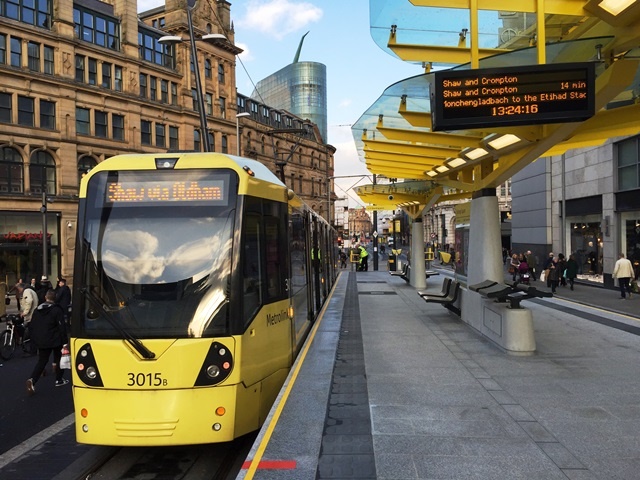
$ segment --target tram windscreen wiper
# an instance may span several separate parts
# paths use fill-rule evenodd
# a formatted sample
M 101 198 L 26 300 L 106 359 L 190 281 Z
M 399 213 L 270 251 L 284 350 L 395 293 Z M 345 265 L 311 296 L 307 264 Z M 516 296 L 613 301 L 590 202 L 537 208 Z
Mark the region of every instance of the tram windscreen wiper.
M 148 349 L 143 343 L 124 328 L 120 324 L 113 316 L 112 312 L 121 310 L 120 308 L 116 308 L 109 306 L 87 288 L 82 288 L 81 290 L 86 296 L 90 302 L 96 305 L 104 312 L 104 316 L 111 325 L 122 337 L 126 341 L 145 359 L 152 359 L 156 357 L 155 353 Z

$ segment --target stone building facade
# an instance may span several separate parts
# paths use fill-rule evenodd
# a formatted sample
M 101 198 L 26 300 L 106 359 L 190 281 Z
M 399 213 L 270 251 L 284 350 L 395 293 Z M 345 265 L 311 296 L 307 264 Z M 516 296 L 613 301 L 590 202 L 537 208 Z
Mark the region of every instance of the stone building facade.
M 265 129 L 270 130 L 270 140 L 254 155 L 277 171 L 272 150 L 265 145 L 275 143 L 276 148 L 290 148 L 298 142 L 284 130 L 269 125 L 277 112 L 238 119 L 235 71 L 236 56 L 241 50 L 234 45 L 234 33 L 230 19 L 230 3 L 223 0 L 204 2 L 167 0 L 164 6 L 138 15 L 136 1 L 62 0 L 42 0 L 38 2 L 15 2 L 0 11 L 0 72 L 3 80 L 0 94 L 0 278 L 11 285 L 20 278 L 26 281 L 45 273 L 52 277 L 72 277 L 75 245 L 78 189 L 81 176 L 102 160 L 118 154 L 202 150 L 198 97 L 188 41 L 173 46 L 159 41 L 163 36 L 174 35 L 188 39 L 187 8 L 191 8 L 196 39 L 210 33 L 222 35 L 216 43 L 197 41 L 197 66 L 201 76 L 208 133 L 213 151 L 236 154 L 238 124 L 241 119 L 246 143 L 257 146 Z M 319 141 L 312 125 L 300 125 L 308 133 L 295 151 L 303 160 L 288 172 L 297 176 L 289 184 L 309 202 L 319 194 L 331 201 L 331 185 L 327 178 L 332 175 L 334 148 Z M 43 250 L 43 233 L 45 221 L 49 247 Z M 313 176 L 315 183 L 299 182 Z M 328 208 L 318 200 L 315 208 Z M 43 268 L 44 253 L 49 261 Z

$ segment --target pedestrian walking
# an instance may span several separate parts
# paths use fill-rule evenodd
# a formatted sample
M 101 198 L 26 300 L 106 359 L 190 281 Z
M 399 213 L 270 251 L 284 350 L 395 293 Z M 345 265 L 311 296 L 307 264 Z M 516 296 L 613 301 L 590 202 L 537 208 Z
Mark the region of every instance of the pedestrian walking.
M 368 255 L 369 255 L 366 249 L 363 245 L 358 245 L 360 260 L 360 271 L 368 271 Z
M 551 287 L 551 283 L 549 278 L 549 274 L 550 266 L 553 262 L 554 260 L 554 256 L 553 252 L 550 252 L 548 257 L 543 264 L 542 271 L 544 272 L 546 284 L 549 289 Z
M 511 258 L 510 265 L 508 271 L 512 276 L 512 281 L 516 282 L 516 279 L 520 262 L 516 253 L 514 253 Z
M 344 251 L 340 251 L 340 256 L 341 268 L 346 268 L 347 266 L 347 256 L 345 252 Z
M 559 285 L 564 286 L 568 285 L 567 284 L 565 276 L 566 262 L 565 256 L 561 253 L 558 254 L 558 259 L 556 268 L 558 269 L 558 275 Z
M 577 276 L 578 269 L 579 267 L 574 255 L 572 253 L 566 263 L 566 278 L 569 283 L 571 290 L 574 290 L 574 281 Z
M 548 285 L 550 286 L 552 293 L 556 293 L 556 289 L 558 285 L 559 279 L 559 275 L 560 275 L 558 266 L 558 261 L 557 257 L 552 257 L 548 265 Z
M 62 386 L 68 384 L 68 380 L 64 379 L 64 369 L 60 368 L 61 351 L 67 340 L 66 329 L 63 312 L 59 305 L 55 304 L 55 291 L 51 289 L 45 293 L 45 302 L 39 305 L 33 314 L 31 325 L 31 339 L 38 348 L 38 359 L 30 377 L 26 382 L 27 392 L 31 395 L 35 393 L 35 385 L 44 371 L 49 358 L 53 353 L 53 361 L 55 372 L 55 386 Z
M 631 261 L 626 258 L 624 253 L 619 253 L 619 259 L 616 261 L 612 275 L 612 277 L 618 279 L 621 295 L 621 300 L 626 298 L 625 290 L 630 300 L 632 295 L 631 290 L 630 282 L 634 275 L 634 270 Z
M 530 250 L 529 249 L 526 253 L 526 261 L 528 265 L 531 278 L 535 281 L 537 280 L 536 272 L 537 270 L 537 260 Z
M 22 329 L 26 328 L 29 324 L 31 322 L 32 316 L 38 305 L 38 300 L 36 292 L 31 287 L 24 284 L 24 283 L 20 283 L 15 287 L 20 297 L 20 308 L 19 315 L 23 318 L 24 322 Z
M 66 279 L 58 277 L 58 284 L 55 290 L 56 296 L 55 302 L 62 308 L 65 319 L 65 322 L 69 323 L 69 308 L 71 304 L 71 292 L 70 288 L 66 284 Z

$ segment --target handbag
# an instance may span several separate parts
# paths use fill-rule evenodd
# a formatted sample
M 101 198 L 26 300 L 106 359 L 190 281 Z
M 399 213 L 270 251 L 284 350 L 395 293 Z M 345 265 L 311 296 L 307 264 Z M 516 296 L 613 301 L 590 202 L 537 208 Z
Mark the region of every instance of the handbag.
M 60 361 L 60 368 L 63 369 L 70 369 L 71 367 L 70 352 L 68 348 L 68 345 L 64 345 L 61 351 L 62 353 Z
M 515 268 L 514 266 L 510 266 L 508 270 L 508 273 L 512 273 L 511 274 L 515 273 Z
M 540 281 L 543 282 L 546 280 L 548 274 L 548 270 L 543 270 L 540 275 Z

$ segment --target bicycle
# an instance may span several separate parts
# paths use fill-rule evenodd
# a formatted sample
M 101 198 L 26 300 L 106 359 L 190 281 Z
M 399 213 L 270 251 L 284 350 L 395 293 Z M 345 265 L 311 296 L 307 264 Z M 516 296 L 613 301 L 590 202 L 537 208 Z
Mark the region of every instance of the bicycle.
M 28 332 L 28 327 L 20 328 L 23 325 L 24 321 L 19 315 L 13 314 L 6 315 L 6 329 L 0 336 L 0 357 L 5 360 L 9 360 L 12 356 L 15 350 L 17 345 L 21 345 L 23 352 L 29 354 L 34 354 L 36 350 L 35 346 L 29 337 Z M 22 334 L 20 336 L 20 330 L 22 330 Z

